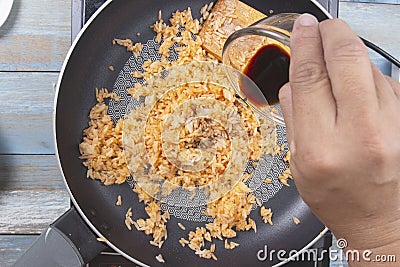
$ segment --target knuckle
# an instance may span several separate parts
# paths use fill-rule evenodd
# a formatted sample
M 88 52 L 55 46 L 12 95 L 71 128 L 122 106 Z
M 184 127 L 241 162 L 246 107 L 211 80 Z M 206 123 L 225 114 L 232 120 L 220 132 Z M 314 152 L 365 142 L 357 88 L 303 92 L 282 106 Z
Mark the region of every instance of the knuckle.
M 358 102 L 356 102 L 360 104 L 353 103 L 354 107 L 355 108 L 359 108 L 359 110 L 364 110 L 369 107 L 365 106 L 360 106 L 361 104 L 364 105 L 367 103 L 363 103 L 368 100 L 365 97 L 365 85 L 357 81 L 362 80 L 362 77 L 358 77 L 357 74 L 352 73 L 349 69 L 349 72 L 342 75 L 341 78 L 342 81 L 345 86 L 345 89 L 354 96 L 358 98 Z
M 333 45 L 330 49 L 326 49 L 325 56 L 326 60 L 335 62 L 336 61 L 354 63 L 361 61 L 359 60 L 364 60 L 369 59 L 368 51 L 361 41 L 362 40 L 356 40 L 352 38 L 346 38 L 340 40 Z
M 320 42 L 320 35 L 318 29 L 314 29 L 309 27 L 304 27 L 300 29 L 297 29 L 291 36 L 291 46 L 294 47 L 299 47 L 311 44 L 315 44 L 316 42 Z
M 297 164 L 301 170 L 305 173 L 314 174 L 318 173 L 319 174 L 323 174 L 325 175 L 333 173 L 338 169 L 339 162 L 332 157 L 333 153 L 324 153 L 319 149 L 309 148 L 311 149 L 305 149 L 297 155 Z
M 390 152 L 390 151 L 389 147 L 384 143 L 386 142 L 382 136 L 379 130 L 377 130 L 369 128 L 368 133 L 362 140 L 362 146 L 367 159 L 367 161 L 376 166 L 378 166 L 382 165 L 386 161 L 389 156 Z
M 294 63 L 293 67 L 291 69 L 290 77 L 290 81 L 293 86 L 309 86 L 320 82 L 328 79 L 327 74 L 324 70 L 324 66 L 321 66 L 321 64 L 311 59 L 301 59 Z

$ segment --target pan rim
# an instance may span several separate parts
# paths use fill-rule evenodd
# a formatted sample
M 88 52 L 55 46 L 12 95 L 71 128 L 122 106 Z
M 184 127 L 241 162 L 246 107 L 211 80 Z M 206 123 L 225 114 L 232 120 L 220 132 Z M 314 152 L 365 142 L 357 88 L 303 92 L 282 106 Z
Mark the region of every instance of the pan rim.
M 90 228 L 97 236 L 106 240 L 107 245 L 120 254 L 124 257 L 136 264 L 143 267 L 150 267 L 150 266 L 128 255 L 108 240 L 92 223 L 87 217 L 81 208 L 74 196 L 68 184 L 62 168 L 58 147 L 56 126 L 57 108 L 58 98 L 62 80 L 67 66 L 70 58 L 75 49 L 75 48 L 81 37 L 89 26 L 94 20 L 113 0 L 108 0 L 103 4 L 102 4 L 83 26 L 75 38 L 70 47 L 68 51 L 62 66 L 58 79 L 55 94 L 53 116 L 53 135 L 55 147 L 55 154 L 57 158 L 58 167 L 60 169 L 64 184 L 71 200 L 75 208 L 78 212 L 81 217 Z
M 58 148 L 56 124 L 58 98 L 62 80 L 70 58 L 77 44 L 86 30 L 95 19 L 113 0 L 108 0 L 102 4 L 83 26 L 73 41 L 66 55 L 60 71 L 56 87 L 53 108 L 53 139 L 55 146 L 55 155 L 57 159 L 57 163 L 65 186 L 71 200 L 75 208 L 81 217 L 90 228 L 99 238 L 105 238 L 108 246 L 125 258 L 138 265 L 144 267 L 150 267 L 150 266 L 132 257 L 107 240 L 96 227 L 92 224 L 83 211 L 75 198 L 68 184 L 62 167 Z M 317 236 L 294 255 L 272 266 L 273 267 L 278 267 L 292 261 L 315 244 L 329 229 L 326 226 Z M 308 0 L 324 13 L 325 16 L 329 19 L 333 18 L 329 12 L 316 0 Z

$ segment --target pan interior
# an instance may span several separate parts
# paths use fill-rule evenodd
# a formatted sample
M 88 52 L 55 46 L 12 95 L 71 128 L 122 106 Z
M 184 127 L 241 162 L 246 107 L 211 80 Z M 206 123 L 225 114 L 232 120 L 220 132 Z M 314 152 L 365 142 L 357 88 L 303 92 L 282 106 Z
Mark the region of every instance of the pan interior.
M 230 72 L 237 82 L 244 83 L 248 86 L 257 87 L 251 80 L 232 68 L 216 63 L 204 61 L 175 66 L 152 78 L 136 91 L 134 96 L 126 101 L 127 107 L 121 107 L 118 101 L 111 101 L 110 105 L 119 105 L 118 110 L 125 110 L 123 137 L 127 163 L 133 178 L 129 183 L 132 187 L 139 186 L 149 194 L 163 203 L 162 208 L 177 218 L 194 221 L 202 221 L 212 219 L 202 216 L 201 211 L 205 211 L 207 204 L 215 201 L 233 189 L 240 180 L 244 180 L 246 175 L 252 174 L 258 169 L 255 175 L 245 181 L 252 192 L 257 191 L 260 196 L 268 196 L 257 200 L 261 204 L 278 192 L 282 185 L 275 174 L 271 172 L 272 161 L 276 156 L 272 154 L 276 138 L 275 124 L 263 118 L 258 118 L 245 103 L 242 99 L 236 97 L 230 81 L 225 74 Z M 183 142 L 189 142 L 190 149 L 179 148 L 180 132 L 189 130 L 196 133 L 195 124 L 200 121 L 213 123 L 223 128 L 223 133 L 215 134 L 206 137 L 202 131 L 192 138 L 196 143 L 190 142 L 190 138 L 185 138 Z M 216 144 L 229 147 L 229 161 L 223 173 L 215 172 L 207 175 L 206 169 L 219 165 L 216 153 L 223 153 L 224 146 L 217 151 Z M 246 119 L 254 119 L 259 125 L 256 135 L 260 140 L 249 142 L 248 130 L 244 127 Z M 160 173 L 158 165 L 170 167 L 170 173 L 182 172 L 179 178 L 192 177 L 196 182 L 181 185 L 175 176 Z M 242 116 L 234 109 L 235 103 L 250 111 L 251 117 Z M 161 105 L 165 111 L 165 102 L 175 110 L 161 114 L 155 108 Z M 249 161 L 249 146 L 259 148 L 258 155 L 251 154 L 253 159 Z M 157 147 L 156 153 L 147 151 L 145 143 L 151 143 Z M 171 95 L 178 96 L 184 94 L 197 95 L 187 99 L 177 98 L 170 99 Z M 269 185 L 261 186 L 266 177 L 274 177 Z M 127 89 L 118 85 L 113 91 L 119 94 Z M 199 185 L 199 177 L 213 178 Z M 282 167 L 289 167 L 281 158 L 282 163 L 277 171 L 283 172 Z M 150 118 L 151 114 L 159 114 L 163 119 Z M 125 70 L 137 71 L 126 67 L 120 75 L 124 76 Z M 257 168 L 261 159 L 263 170 Z M 228 98 L 223 97 L 215 93 L 221 93 Z M 129 60 L 138 60 L 133 56 Z M 154 128 L 152 121 L 157 121 Z M 165 159 L 160 163 L 160 156 Z M 152 131 L 145 133 L 149 127 Z M 192 153 L 194 157 L 188 158 Z M 210 95 L 213 90 L 217 91 Z
M 86 170 L 79 158 L 78 144 L 81 142 L 83 129 L 87 127 L 89 110 L 95 103 L 94 89 L 104 87 L 116 89 L 128 87 L 132 75 L 125 75 L 139 65 L 134 63 L 130 55 L 123 48 L 113 47 L 110 42 L 115 38 L 131 37 L 147 45 L 148 56 L 155 56 L 152 30 L 147 27 L 154 23 L 159 9 L 163 10 L 163 15 L 191 7 L 193 14 L 199 14 L 200 8 L 208 1 L 169 1 L 154 0 L 150 1 L 111 1 L 105 9 L 94 19 L 76 43 L 64 69 L 59 87 L 56 111 L 56 129 L 57 147 L 62 170 L 74 202 L 78 205 L 81 213 L 92 227 L 108 239 L 112 245 L 127 257 L 143 264 L 156 265 L 155 255 L 162 253 L 172 266 L 181 265 L 201 266 L 205 264 L 212 266 L 266 265 L 257 258 L 257 252 L 267 245 L 271 249 L 299 250 L 318 236 L 324 227 L 314 216 L 299 196 L 293 183 L 281 190 L 282 186 L 279 182 L 268 184 L 263 183 L 253 192 L 259 199 L 274 211 L 274 226 L 265 225 L 260 219 L 256 220 L 258 234 L 243 232 L 234 241 L 242 244 L 233 253 L 224 250 L 223 244 L 216 244 L 219 252 L 218 262 L 201 260 L 189 250 L 181 247 L 177 240 L 187 234 L 173 228 L 177 222 L 183 220 L 187 229 L 193 229 L 209 219 L 196 207 L 195 216 L 191 215 L 193 210 L 179 210 L 171 220 L 168 240 L 160 250 L 149 245 L 150 237 L 135 231 L 128 231 L 123 222 L 127 210 L 132 206 L 134 213 L 134 219 L 146 216 L 143 206 L 132 192 L 130 183 L 107 187 L 86 178 Z M 291 1 L 272 0 L 270 1 L 244 1 L 262 11 L 273 10 L 277 13 L 286 12 L 306 12 L 313 13 L 322 20 L 325 16 L 312 2 L 295 0 Z M 286 167 L 281 157 L 260 160 L 259 168 L 254 170 L 257 180 L 265 179 L 270 171 L 272 177 L 277 177 L 281 169 Z M 123 114 L 117 104 L 110 101 L 109 106 L 110 113 L 116 120 Z M 282 144 L 285 153 L 288 149 L 284 139 L 285 129 L 277 126 L 278 144 Z M 118 194 L 124 199 L 122 206 L 114 207 Z M 292 215 L 301 219 L 301 225 L 293 226 Z M 120 72 L 110 72 L 107 67 L 111 65 Z M 257 217 L 258 210 L 253 210 L 251 217 Z M 250 171 L 252 167 L 250 163 L 245 171 Z M 277 260 L 266 260 L 271 264 Z M 170 208 L 163 205 L 164 210 Z M 140 32 L 140 37 L 135 37 Z M 257 181 L 252 186 L 256 187 Z

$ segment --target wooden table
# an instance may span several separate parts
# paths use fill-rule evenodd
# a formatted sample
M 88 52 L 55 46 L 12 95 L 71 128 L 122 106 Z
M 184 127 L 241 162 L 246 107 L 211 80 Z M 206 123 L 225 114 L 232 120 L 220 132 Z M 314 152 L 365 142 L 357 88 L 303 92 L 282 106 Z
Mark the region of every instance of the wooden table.
M 44 0 L 15 0 L 11 15 L 0 30 L 0 90 L 1 94 L 0 117 L 0 266 L 10 266 L 20 254 L 25 251 L 45 227 L 69 208 L 69 198 L 63 183 L 54 153 L 52 123 L 53 103 L 54 93 L 59 71 L 70 44 L 71 1 L 61 0 L 48 1 Z M 356 32 L 400 58 L 400 0 L 352 1 L 341 1 L 339 15 L 351 25 Z M 390 73 L 390 65 L 376 56 L 372 56 L 378 66 L 386 72 Z

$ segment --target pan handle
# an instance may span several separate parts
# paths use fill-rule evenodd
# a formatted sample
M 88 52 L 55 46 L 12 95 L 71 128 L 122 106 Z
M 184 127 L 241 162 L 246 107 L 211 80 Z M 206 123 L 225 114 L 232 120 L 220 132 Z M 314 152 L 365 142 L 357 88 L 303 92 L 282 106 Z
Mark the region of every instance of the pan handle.
M 87 263 L 107 247 L 101 242 L 97 241 L 97 236 L 91 230 L 79 215 L 75 208 L 73 207 L 66 212 L 52 224 L 41 235 L 33 244 L 17 261 L 14 265 L 16 267 L 36 266 L 45 267 L 75 267 L 82 266 Z

